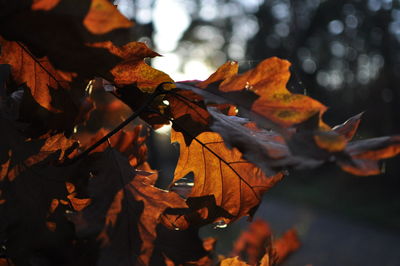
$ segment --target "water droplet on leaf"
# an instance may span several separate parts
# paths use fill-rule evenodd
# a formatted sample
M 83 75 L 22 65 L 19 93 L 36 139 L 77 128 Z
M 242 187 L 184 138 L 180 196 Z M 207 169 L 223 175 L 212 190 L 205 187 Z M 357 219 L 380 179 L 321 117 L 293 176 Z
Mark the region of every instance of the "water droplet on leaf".
M 218 229 L 216 228 L 220 229 L 227 228 L 228 225 L 224 222 L 226 221 L 220 220 L 222 221 L 216 221 L 218 222 L 214 223 L 214 229 Z

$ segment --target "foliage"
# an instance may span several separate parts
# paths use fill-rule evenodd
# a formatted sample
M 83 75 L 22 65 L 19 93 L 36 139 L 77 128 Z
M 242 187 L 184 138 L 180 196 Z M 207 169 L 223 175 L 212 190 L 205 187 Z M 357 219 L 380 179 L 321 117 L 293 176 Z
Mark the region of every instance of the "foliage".
M 253 216 L 265 192 L 281 180 L 287 170 L 313 168 L 334 161 L 344 170 L 357 175 L 379 174 L 378 160 L 394 156 L 400 152 L 400 136 L 394 136 L 352 141 L 362 115 L 354 116 L 344 123 L 332 128 L 322 121 L 326 107 L 315 99 L 288 91 L 286 85 L 290 75 L 288 61 L 272 58 L 264 60 L 254 69 L 238 75 L 238 63 L 227 62 L 205 81 L 174 82 L 168 75 L 147 65 L 143 59 L 159 55 L 142 43 L 129 41 L 129 29 L 132 23 L 126 19 L 106 0 L 69 1 L 65 0 L 20 0 L 13 4 L 1 3 L 0 108 L 1 138 L 0 163 L 0 239 L 5 247 L 5 254 L 15 265 L 147 265 L 180 264 L 209 265 L 211 250 L 196 236 L 200 226 L 213 223 L 223 226 L 245 216 Z M 141 125 L 131 132 L 119 130 L 138 116 L 155 128 L 172 122 L 171 141 L 179 143 L 180 156 L 169 191 L 156 188 L 157 172 L 146 163 L 146 131 Z M 133 109 L 132 116 L 111 132 L 102 131 L 84 141 L 82 134 L 73 134 L 75 125 L 86 122 L 93 107 L 88 83 L 96 77 L 106 80 L 104 88 Z M 278 251 L 278 261 L 299 244 L 292 247 L 283 240 L 272 244 Z M 267 251 L 262 263 L 269 266 L 274 260 Z M 186 180 L 191 173 L 194 177 L 194 187 Z M 293 240 L 293 232 L 284 237 Z M 229 259 L 220 265 L 232 265 Z

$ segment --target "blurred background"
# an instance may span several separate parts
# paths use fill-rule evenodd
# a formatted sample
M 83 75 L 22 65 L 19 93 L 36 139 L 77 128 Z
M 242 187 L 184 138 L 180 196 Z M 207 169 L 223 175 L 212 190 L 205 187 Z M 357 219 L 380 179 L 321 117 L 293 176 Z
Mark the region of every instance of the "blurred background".
M 291 70 L 292 74 L 288 87 L 292 92 L 303 93 L 317 99 L 329 107 L 324 119 L 330 125 L 340 124 L 353 115 L 365 111 L 357 138 L 374 137 L 400 133 L 400 0 L 184 0 L 117 0 L 118 8 L 128 17 L 136 22 L 134 33 L 135 39 L 145 43 L 164 56 L 152 60 L 152 66 L 168 73 L 175 80 L 205 79 L 219 66 L 228 60 L 239 61 L 241 72 L 254 67 L 265 58 L 275 56 L 289 60 L 292 64 Z M 293 172 L 280 184 L 268 192 L 257 216 L 270 220 L 273 231 L 282 232 L 292 226 L 298 229 L 304 246 L 286 261 L 285 265 L 400 265 L 400 157 L 382 163 L 383 175 L 368 177 L 355 177 L 342 172 L 332 165 L 311 171 Z M 150 160 L 160 170 L 162 176 L 171 176 L 177 157 L 176 149 L 169 145 L 168 127 L 153 133 Z M 245 220 L 226 229 L 214 230 L 221 240 L 220 250 L 225 253 L 241 227 L 246 225 Z M 211 234 L 212 229 L 203 231 L 204 235 Z

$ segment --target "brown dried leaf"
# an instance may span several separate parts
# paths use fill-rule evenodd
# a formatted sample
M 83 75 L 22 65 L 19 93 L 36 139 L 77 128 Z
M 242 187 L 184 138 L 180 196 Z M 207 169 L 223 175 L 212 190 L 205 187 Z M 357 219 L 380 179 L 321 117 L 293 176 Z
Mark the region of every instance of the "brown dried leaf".
M 262 220 L 256 220 L 250 224 L 248 229 L 242 232 L 238 239 L 235 241 L 232 252 L 231 251 L 231 256 L 237 256 L 241 259 L 246 261 L 249 265 L 256 265 L 264 255 L 267 245 L 272 233 L 269 224 Z
M 125 28 L 129 28 L 133 26 L 133 23 L 123 16 L 111 2 L 107 0 L 92 0 L 91 5 L 89 11 L 85 17 L 83 23 L 90 32 L 94 34 L 104 34 L 116 29 Z M 54 0 L 58 2 L 60 0 Z
M 37 58 L 30 53 L 25 46 L 19 43 L 7 41 L 0 37 L 0 44 L 1 48 L 0 61 L 10 65 L 13 81 L 17 84 L 18 88 L 7 88 L 11 95 L 7 95 L 8 101 L 14 102 L 15 108 L 11 108 L 9 117 L 31 124 L 24 132 L 34 138 L 49 132 L 53 133 L 63 131 L 70 132 L 75 125 L 85 121 L 89 112 L 93 109 L 93 104 L 90 99 L 78 93 L 72 94 L 70 87 L 74 74 L 59 71 L 55 69 L 46 57 L 41 58 Z M 74 91 L 84 90 L 85 82 L 73 82 Z M 22 96 L 16 98 L 17 94 Z
M 200 82 L 196 84 L 197 87 L 205 89 L 206 88 L 210 85 L 217 82 L 221 82 L 226 83 L 238 73 L 239 65 L 237 62 L 233 61 L 228 61 L 217 69 L 217 71 L 212 74 L 207 80 Z
M 139 42 L 132 42 L 120 47 L 116 46 L 110 42 L 105 42 L 101 43 L 90 44 L 91 47 L 102 48 L 107 49 L 112 54 L 120 58 L 121 62 L 114 67 L 111 71 L 114 83 L 119 86 L 123 86 L 133 84 L 144 92 L 153 92 L 159 84 L 166 82 L 172 83 L 173 81 L 168 75 L 147 65 L 144 61 L 145 58 L 159 56 L 159 54 L 153 51 L 143 43 Z M 168 84 L 163 87 L 168 90 L 174 87 L 173 84 Z
M 215 87 L 215 83 L 211 84 L 208 82 L 200 83 L 196 87 L 178 84 L 178 88 L 192 91 L 204 97 L 206 102 L 223 103 L 233 104 L 247 117 L 262 125 L 272 127 L 276 129 L 280 127 L 288 127 L 302 122 L 314 115 L 325 111 L 326 107 L 317 101 L 305 95 L 295 94 L 290 93 L 286 88 L 286 84 L 290 76 L 289 68 L 290 62 L 273 57 L 263 61 L 254 69 L 248 71 L 240 75 L 233 75 L 235 71 L 226 64 L 221 67 L 210 80 L 212 81 L 216 80 L 221 81 L 224 77 L 228 78 L 221 82 L 218 88 Z M 229 73 L 219 75 L 219 73 Z
M 192 205 L 189 200 L 197 198 L 201 201 L 200 197 L 205 196 L 214 196 L 214 203 L 210 202 L 210 204 L 223 209 L 230 214 L 223 217 L 210 213 L 210 209 L 201 208 L 198 212 L 203 220 L 207 220 L 211 219 L 211 222 L 220 220 L 228 223 L 246 215 L 252 215 L 255 209 L 259 204 L 261 199 L 261 195 L 283 178 L 281 174 L 268 178 L 254 165 L 244 160 L 241 153 L 235 149 L 230 150 L 225 146 L 221 137 L 217 133 L 206 132 L 201 134 L 187 148 L 183 135 L 178 132 L 172 131 L 171 138 L 171 142 L 178 142 L 180 145 L 180 155 L 174 175 L 174 182 L 178 181 L 190 173 L 194 173 L 194 185 L 188 199 L 188 206 Z
M 295 229 L 291 229 L 287 231 L 281 236 L 281 237 L 273 241 L 272 246 L 276 256 L 276 263 L 279 264 L 290 254 L 296 250 L 300 247 L 300 242 L 298 238 L 297 233 Z
M 61 76 L 59 72 L 55 70 L 46 57 L 39 59 L 34 58 L 23 45 L 16 42 L 7 41 L 0 37 L 1 54 L 0 55 L 0 62 L 4 64 L 8 64 L 12 66 L 12 76 L 17 84 L 26 84 L 36 102 L 45 108 L 53 112 L 59 112 L 61 111 L 51 105 L 52 99 L 50 91 L 52 89 L 65 89 L 69 88 L 69 83 L 72 79 L 72 74 L 65 73 Z
M 156 228 L 159 223 L 162 213 L 168 208 L 187 208 L 185 201 L 175 193 L 162 190 L 152 186 L 153 181 L 149 177 L 149 173 L 134 170 L 126 159 L 113 149 L 108 148 L 100 161 L 94 165 L 93 172 L 99 174 L 93 177 L 89 188 L 91 192 L 92 203 L 81 212 L 71 217 L 76 226 L 78 233 L 82 235 L 95 235 L 101 246 L 101 252 L 98 261 L 99 265 L 109 265 L 113 263 L 148 265 L 152 254 L 156 237 Z

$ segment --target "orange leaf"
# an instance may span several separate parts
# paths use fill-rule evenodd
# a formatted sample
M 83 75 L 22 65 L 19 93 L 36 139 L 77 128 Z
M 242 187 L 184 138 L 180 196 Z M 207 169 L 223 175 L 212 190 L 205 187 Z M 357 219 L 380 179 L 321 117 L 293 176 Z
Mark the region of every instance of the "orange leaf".
M 119 12 L 115 6 L 107 0 L 92 0 L 91 3 L 90 9 L 83 21 L 83 23 L 90 32 L 94 34 L 104 34 L 116 29 L 121 28 L 128 28 L 133 26 L 133 23 L 131 22 Z
M 338 134 L 337 133 L 333 131 L 329 131 L 325 132 L 319 131 L 321 132 L 316 132 L 313 137 L 316 144 L 321 148 L 328 151 L 333 153 L 335 152 L 339 152 L 344 150 L 347 144 L 347 142 L 345 136 Z
M 12 75 L 15 81 L 19 84 L 26 84 L 30 90 L 32 95 L 36 101 L 38 103 L 45 108 L 54 112 L 61 112 L 51 105 L 52 99 L 50 91 L 50 88 L 57 89 L 64 89 L 69 88 L 69 83 L 71 80 L 73 75 L 71 74 L 61 77 L 57 71 L 53 67 L 50 63 L 47 58 L 36 59 L 30 54 L 26 48 L 16 42 L 9 42 L 0 37 L 0 44 L 1 48 L 0 61 L 5 64 L 10 64 L 12 67 Z
M 365 176 L 370 175 L 375 175 L 380 173 L 380 168 L 378 164 L 378 160 L 389 158 L 395 156 L 400 153 L 400 136 L 387 136 L 385 137 L 373 138 L 369 139 L 361 140 L 350 142 L 346 148 L 346 153 L 351 157 L 347 159 L 343 158 L 338 162 L 341 168 L 346 171 L 353 174 Z
M 144 43 L 138 42 L 132 42 L 120 47 L 116 46 L 110 42 L 98 43 L 90 44 L 91 47 L 104 48 L 108 50 L 112 54 L 117 56 L 122 59 L 122 62 L 115 66 L 111 71 L 114 78 L 114 83 L 121 86 L 132 84 L 134 84 L 140 89 L 145 92 L 153 92 L 160 83 L 167 82 L 173 82 L 173 80 L 166 74 L 147 65 L 144 61 L 145 58 L 158 56 L 158 54 L 147 47 Z M 174 86 L 171 84 L 166 84 L 163 89 L 170 89 Z
M 166 208 L 186 208 L 187 206 L 182 198 L 178 194 L 159 189 L 149 184 L 151 181 L 145 176 L 138 174 L 127 188 L 130 194 L 137 201 L 144 202 L 144 207 L 143 211 L 140 215 L 139 233 L 143 242 L 141 249 L 141 254 L 138 258 L 146 264 L 147 264 L 151 255 L 153 247 L 153 242 L 156 238 L 156 227 L 160 220 L 160 217 Z
M 290 62 L 273 57 L 262 61 L 257 67 L 242 74 L 234 75 L 236 68 L 227 64 L 224 65 L 206 81 L 195 84 L 196 88 L 183 82 L 177 84 L 177 88 L 191 91 L 204 97 L 206 103 L 229 104 L 235 105 L 242 114 L 242 115 L 255 121 L 257 124 L 277 130 L 284 131 L 282 127 L 289 127 L 304 121 L 316 114 L 325 112 L 326 107 L 317 101 L 307 96 L 299 94 L 292 94 L 285 88 L 290 76 L 289 68 Z M 215 80 L 221 81 L 217 89 L 218 82 L 212 82 Z
M 75 223 L 78 232 L 94 232 L 102 247 L 101 255 L 102 261 L 99 265 L 109 265 L 111 261 L 116 262 L 115 254 L 118 254 L 118 260 L 147 265 L 153 251 L 153 246 L 157 236 L 156 227 L 160 223 L 163 212 L 168 208 L 187 208 L 185 201 L 176 193 L 159 189 L 153 186 L 153 180 L 150 173 L 134 170 L 127 159 L 109 147 L 103 154 L 102 160 L 98 161 L 93 171 L 99 174 L 92 178 L 89 189 L 91 193 L 92 203 L 86 208 L 76 214 L 71 216 L 71 220 Z
M 72 206 L 75 211 L 80 211 L 87 207 L 91 202 L 91 199 L 89 198 L 83 198 L 85 199 L 80 198 L 76 198 L 75 195 L 77 193 L 73 193 L 67 196 Z
M 47 11 L 52 9 L 59 4 L 60 0 L 33 0 L 32 6 L 32 10 L 42 10 Z
M 349 153 L 350 153 L 356 158 L 362 159 L 377 160 L 389 158 L 394 156 L 400 153 L 400 136 L 393 136 L 389 137 L 384 137 L 369 139 L 358 141 L 353 142 L 351 146 L 348 149 Z
M 65 152 L 72 147 L 72 145 L 76 143 L 76 141 L 71 139 L 66 138 L 63 134 L 57 134 L 48 138 L 47 138 L 43 146 L 41 147 L 40 152 L 46 153 L 50 153 L 55 152 L 59 150 L 61 151 L 59 158 L 60 161 L 65 156 Z
M 174 177 L 174 182 L 179 180 L 192 172 L 194 175 L 194 186 L 188 198 L 212 195 L 215 197 L 216 205 L 221 207 L 233 217 L 217 217 L 213 218 L 214 221 L 223 220 L 228 223 L 241 217 L 252 214 L 252 210 L 259 205 L 262 194 L 282 179 L 282 173 L 269 178 L 264 175 L 259 168 L 248 162 L 242 159 L 242 154 L 235 149 L 230 150 L 224 144 L 223 140 L 217 133 L 207 132 L 200 134 L 187 148 L 184 138 L 182 134 L 173 130 L 171 136 L 171 142 L 178 142 L 180 145 L 180 153 L 179 160 L 176 167 Z M 209 219 L 209 213 L 205 210 L 201 210 L 203 219 Z
M 247 87 L 261 97 L 255 101 L 252 108 L 255 112 L 267 117 L 273 121 L 284 126 L 290 126 L 294 124 L 302 122 L 311 116 L 316 113 L 325 111 L 326 107 L 317 101 L 307 96 L 291 93 L 285 88 L 290 76 L 289 68 L 290 62 L 273 57 L 262 62 L 253 70 L 251 70 L 238 77 L 238 80 L 233 79 L 227 84 L 222 84 L 221 90 L 228 88 L 235 82 L 241 82 L 242 88 Z
M 233 61 L 228 61 L 217 69 L 217 71 L 212 74 L 207 80 L 200 82 L 195 85 L 199 87 L 200 88 L 205 88 L 210 85 L 214 83 L 223 81 L 227 82 L 228 80 L 236 75 L 238 71 L 239 65 L 237 62 Z
M 238 239 L 235 241 L 232 252 L 231 251 L 231 256 L 239 256 L 239 258 L 244 259 L 251 265 L 256 265 L 261 259 L 265 252 L 265 247 L 271 237 L 272 233 L 269 224 L 262 220 L 256 220 L 250 224 L 248 229 L 242 232 Z
M 219 265 L 222 266 L 249 266 L 248 264 L 240 260 L 236 257 L 232 258 L 227 258 L 222 260 Z
M 272 245 L 274 250 L 277 257 L 277 262 L 278 264 L 282 262 L 289 254 L 296 250 L 300 247 L 300 242 L 298 238 L 297 233 L 295 229 L 291 229 L 287 231 L 282 235 L 282 236 L 274 241 Z

